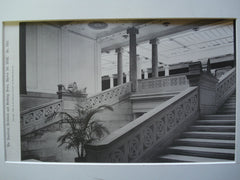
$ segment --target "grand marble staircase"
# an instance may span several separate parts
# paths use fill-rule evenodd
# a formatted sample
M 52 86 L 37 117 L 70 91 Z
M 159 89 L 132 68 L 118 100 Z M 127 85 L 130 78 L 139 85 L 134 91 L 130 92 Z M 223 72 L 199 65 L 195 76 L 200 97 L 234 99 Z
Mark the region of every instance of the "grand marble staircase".
M 204 115 L 198 120 L 173 143 L 165 152 L 165 154 L 158 155 L 153 158 L 153 161 L 158 162 L 213 162 L 234 160 L 235 142 L 235 117 L 236 95 L 233 93 L 223 105 L 217 112 L 216 114 L 210 115 Z
M 190 83 L 185 76 L 176 76 L 164 78 L 151 79 L 139 82 L 139 89 L 138 94 L 133 95 L 131 91 L 131 83 L 127 83 L 102 92 L 86 99 L 83 104 L 87 107 L 96 107 L 100 105 L 105 104 L 116 106 L 115 110 L 120 110 L 120 102 L 127 101 L 122 105 L 126 111 L 125 115 L 141 113 L 145 113 L 125 125 L 113 131 L 101 141 L 97 141 L 86 146 L 87 162 L 149 162 L 149 158 L 154 154 L 150 162 L 191 162 L 230 161 L 234 160 L 235 134 L 235 110 L 236 96 L 231 94 L 235 91 L 236 77 L 235 67 L 229 71 L 218 81 L 206 72 L 202 72 L 188 76 Z M 65 98 L 58 100 L 21 112 L 22 159 L 38 159 L 42 161 L 63 161 L 65 162 L 74 160 L 74 154 L 57 147 L 56 139 L 64 130 L 58 126 L 58 122 L 62 118 L 51 118 L 54 113 L 62 111 L 72 110 L 74 102 Z M 167 88 L 180 93 L 164 95 L 164 102 L 160 102 L 156 107 L 153 101 L 162 101 L 163 95 L 155 94 L 158 92 L 168 92 Z M 215 114 L 202 116 L 198 121 L 197 119 L 201 113 L 214 111 L 215 106 L 220 110 Z M 111 118 L 124 113 L 116 114 L 104 114 L 101 119 Z M 148 110 L 142 108 L 147 100 L 150 105 Z M 206 111 L 208 107 L 213 107 L 210 111 Z M 35 136 L 39 129 L 40 135 Z M 226 104 L 219 108 L 224 102 Z M 163 151 L 167 148 L 165 155 Z M 198 84 L 193 83 L 198 80 Z M 206 107 L 206 98 L 208 103 Z M 156 152 L 160 152 L 155 156 Z

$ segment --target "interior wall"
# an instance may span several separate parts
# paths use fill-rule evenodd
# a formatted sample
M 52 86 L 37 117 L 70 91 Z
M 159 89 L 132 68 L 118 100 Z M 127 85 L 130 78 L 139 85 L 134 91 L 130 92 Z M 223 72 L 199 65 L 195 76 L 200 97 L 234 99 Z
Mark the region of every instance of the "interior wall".
M 69 83 L 76 82 L 79 88 L 87 87 L 87 93 L 90 95 L 95 93 L 102 90 L 101 89 L 99 81 L 101 77 L 101 70 L 98 66 L 100 60 L 99 56 L 100 48 L 95 40 L 84 37 L 78 34 L 75 34 L 64 29 L 56 26 L 45 24 L 27 24 L 26 29 L 26 56 L 27 92 L 56 93 L 58 84 L 64 84 L 66 88 Z

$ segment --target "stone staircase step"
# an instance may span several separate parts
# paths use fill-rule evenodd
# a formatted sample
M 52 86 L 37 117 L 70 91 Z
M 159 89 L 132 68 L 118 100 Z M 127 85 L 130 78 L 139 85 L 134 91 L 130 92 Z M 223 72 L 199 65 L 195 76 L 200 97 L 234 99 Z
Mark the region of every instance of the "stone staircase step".
M 227 103 L 234 103 L 235 104 L 236 103 L 236 99 L 230 99 L 225 102 Z
M 235 108 L 236 107 L 236 103 L 226 103 L 222 106 L 224 107 L 228 107 L 231 108 L 229 107 Z
M 235 108 L 236 110 L 235 105 L 225 105 L 221 107 L 220 110 L 226 110 L 224 109 L 229 110 L 235 110 Z
M 219 115 L 224 114 L 233 114 L 234 113 L 235 114 L 237 112 L 228 112 L 224 111 L 218 114 L 221 114 Z
M 207 139 L 191 138 L 183 138 L 175 141 L 175 144 L 178 145 L 190 146 L 203 147 L 208 147 L 219 148 L 234 149 L 235 147 L 235 141 L 233 140 L 227 140 Z
M 186 131 L 182 134 L 180 138 L 175 140 L 172 146 L 169 147 L 166 152 L 167 154 L 163 155 L 159 154 L 156 158 L 156 161 L 161 162 L 216 162 L 221 161 L 234 160 L 235 146 L 235 122 L 236 118 L 235 114 L 236 108 L 236 97 L 237 96 L 233 95 L 226 101 L 216 114 L 210 115 L 204 115 L 199 119 Z
M 214 125 L 216 126 L 212 125 L 194 125 L 189 128 L 193 131 L 199 131 L 214 132 L 235 132 L 235 126 L 218 126 Z
M 230 140 L 234 140 L 235 138 L 235 133 L 233 132 L 212 132 L 196 131 L 187 131 L 189 132 L 184 132 L 182 136 L 182 137 L 197 138 L 203 139 L 201 138 L 208 139 L 215 139 Z
M 226 114 L 228 115 L 224 114 L 220 115 L 221 114 L 215 114 L 213 115 L 205 115 L 201 117 L 201 119 L 206 120 L 216 119 L 217 120 L 224 120 L 228 119 L 231 120 L 235 120 L 235 116 L 236 117 L 234 113 L 234 115 L 232 114 Z
M 166 154 L 168 155 L 164 155 L 157 158 L 158 160 L 158 162 L 217 162 L 230 161 L 225 159 L 210 158 L 194 156 L 179 155 L 175 154 Z
M 232 160 L 234 159 L 234 154 L 235 150 L 231 149 L 227 149 L 213 148 L 200 147 L 184 146 L 176 146 L 168 148 L 168 151 L 171 155 L 172 153 L 174 154 L 187 155 L 194 156 L 205 157 L 216 158 Z
M 215 120 L 200 120 L 196 121 L 196 124 L 199 125 L 235 125 L 235 120 L 219 120 L 213 119 Z
M 233 110 L 225 110 L 220 112 L 219 112 L 216 114 L 223 115 L 232 114 L 236 114 L 236 110 L 232 111 Z
M 180 92 L 162 92 L 160 93 L 143 93 L 139 94 L 139 93 L 131 95 L 130 100 L 140 100 L 151 99 L 162 98 L 166 99 L 166 98 L 168 99 L 174 96 Z
M 225 106 L 227 107 L 222 107 L 218 112 L 224 111 L 225 110 L 234 111 L 235 113 L 236 109 L 237 108 L 233 107 Z
M 236 111 L 236 109 L 234 108 L 223 108 L 225 109 L 221 109 L 216 113 L 219 114 L 224 114 L 224 112 L 229 113 L 230 113 L 234 114 Z

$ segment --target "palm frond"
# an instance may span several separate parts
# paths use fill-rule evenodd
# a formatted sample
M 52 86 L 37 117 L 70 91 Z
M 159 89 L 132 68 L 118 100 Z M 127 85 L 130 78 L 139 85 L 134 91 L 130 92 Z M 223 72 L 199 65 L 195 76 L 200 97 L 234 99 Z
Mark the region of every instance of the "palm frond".
M 93 109 L 91 108 L 86 108 L 78 104 L 76 105 L 75 114 L 73 115 L 66 112 L 61 112 L 62 118 L 61 123 L 65 123 L 70 125 L 64 134 L 58 137 L 57 142 L 60 144 L 57 146 L 61 146 L 65 144 L 66 144 L 65 148 L 68 149 L 73 149 L 78 153 L 78 157 L 81 151 L 79 147 L 84 147 L 84 145 L 102 137 L 106 134 L 110 134 L 107 128 L 103 126 L 103 125 L 100 121 L 93 118 L 95 114 L 103 111 L 104 110 L 109 110 L 113 111 L 112 107 L 107 105 L 103 105 Z
M 92 109 L 91 108 L 87 114 L 86 118 L 85 119 L 85 123 L 84 121 L 85 125 L 85 129 L 86 128 L 89 122 L 95 114 L 100 112 L 106 109 L 113 111 L 113 108 L 111 106 L 105 105 L 103 105 L 96 108 Z

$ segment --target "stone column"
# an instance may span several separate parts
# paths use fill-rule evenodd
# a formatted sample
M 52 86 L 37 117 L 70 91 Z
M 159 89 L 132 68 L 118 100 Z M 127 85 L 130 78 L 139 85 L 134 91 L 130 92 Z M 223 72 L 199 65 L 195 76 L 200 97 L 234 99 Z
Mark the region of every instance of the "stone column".
M 155 39 L 150 40 L 150 44 L 152 44 L 152 77 L 158 77 L 158 42 L 159 42 L 157 38 L 153 38 Z
M 144 79 L 148 79 L 148 72 L 146 68 L 144 71 Z
M 169 65 L 165 65 L 164 68 L 165 72 L 165 76 L 169 76 Z
M 114 79 L 112 74 L 110 77 L 109 75 L 110 79 L 110 88 L 113 88 L 114 86 Z
M 142 79 L 141 66 L 141 59 L 139 55 L 137 55 L 137 79 Z
M 126 75 L 126 82 L 129 82 L 130 78 L 129 76 L 129 72 L 127 72 Z
M 122 58 L 123 48 L 118 48 L 117 50 L 116 48 L 117 56 L 117 74 L 118 76 L 117 81 L 118 85 L 123 84 L 123 62 Z
M 131 89 L 132 87 L 132 92 L 136 92 L 137 88 L 137 68 L 136 45 L 136 34 L 138 34 L 138 29 L 137 29 L 134 27 L 127 29 L 127 33 L 128 33 L 130 37 L 129 48 L 130 61 L 129 65 L 130 63 L 130 69 L 129 67 L 130 73 L 130 80 L 132 83 Z

